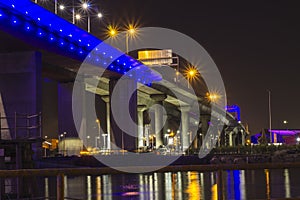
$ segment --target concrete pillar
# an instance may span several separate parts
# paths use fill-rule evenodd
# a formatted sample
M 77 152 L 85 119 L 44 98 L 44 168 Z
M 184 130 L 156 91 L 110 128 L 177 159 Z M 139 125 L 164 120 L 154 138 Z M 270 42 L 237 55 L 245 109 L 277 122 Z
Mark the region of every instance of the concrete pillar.
M 189 116 L 190 106 L 184 106 L 180 107 L 181 113 L 181 123 L 182 127 L 181 134 L 181 146 L 183 151 L 187 150 L 190 144 L 189 141 Z
M 241 131 L 242 139 L 242 146 L 245 146 L 245 133 L 242 129 Z
M 209 148 L 210 144 L 210 139 L 208 139 L 204 140 L 205 137 L 207 133 L 209 126 L 210 115 L 206 114 L 202 115 L 200 115 L 201 127 L 201 132 L 202 136 L 201 134 L 202 140 L 202 145 L 204 145 L 204 147 Z
M 87 118 L 86 113 L 86 92 L 85 88 L 86 86 L 84 82 L 84 80 L 83 79 L 82 86 L 82 118 L 80 130 L 79 134 L 80 136 L 83 140 L 86 147 L 93 145 L 92 144 L 92 143 L 88 141 L 91 141 L 87 139 L 89 139 L 87 134 L 87 121 L 86 116 Z
M 122 79 L 122 84 L 118 85 L 120 87 L 115 88 L 118 82 L 119 78 L 112 78 L 109 83 L 110 101 L 110 110 L 112 114 L 111 117 L 111 126 L 112 134 L 114 135 L 115 143 L 119 148 L 123 148 L 127 150 L 132 151 L 137 149 L 137 125 L 136 127 L 137 121 L 137 93 L 136 89 L 138 84 L 133 80 L 128 78 Z M 117 117 L 123 123 L 132 120 L 136 125 L 129 125 L 125 127 L 127 131 L 126 132 L 121 129 L 117 123 L 115 119 Z M 119 116 L 113 116 L 112 109 L 120 111 L 118 113 Z M 126 112 L 128 108 L 130 116 L 127 116 L 125 110 Z M 132 95 L 131 90 L 136 90 Z M 113 94 L 116 98 L 112 100 Z M 126 101 L 130 98 L 129 102 Z M 112 106 L 112 102 L 114 102 L 113 104 Z M 114 108 L 111 107 L 114 106 Z
M 233 138 L 232 135 L 233 137 L 233 132 L 230 132 L 229 135 L 229 146 L 233 146 Z
M 15 52 L 11 53 L 0 53 L 0 64 L 1 68 L 0 73 L 0 108 L 1 116 L 11 117 L 6 119 L 5 124 L 1 125 L 10 129 L 4 130 L 0 133 L 2 135 L 2 139 L 11 139 L 14 134 L 14 119 L 10 118 L 16 113 L 29 114 L 36 114 L 42 111 L 41 80 L 41 54 L 38 52 Z M 26 126 L 26 120 L 21 120 L 18 122 L 18 126 Z M 26 135 L 26 131 L 19 129 L 17 134 L 20 136 Z M 37 130 L 35 136 L 39 135 Z
M 106 103 L 106 119 L 107 135 L 107 149 L 111 149 L 111 141 L 113 141 L 115 140 L 112 140 L 111 131 L 110 115 L 110 100 L 109 95 L 106 95 L 101 97 L 104 102 Z
M 146 109 L 147 108 L 146 105 L 138 105 L 137 109 L 138 111 L 138 147 L 143 147 L 144 145 L 144 130 L 143 121 L 144 123 L 143 117 L 143 113 Z
M 157 148 L 161 145 L 163 145 L 162 133 L 163 131 L 163 106 L 162 108 L 163 102 L 167 97 L 165 94 L 154 94 L 149 96 L 156 102 L 154 103 L 159 105 L 155 106 L 155 126 L 156 144 L 156 148 Z

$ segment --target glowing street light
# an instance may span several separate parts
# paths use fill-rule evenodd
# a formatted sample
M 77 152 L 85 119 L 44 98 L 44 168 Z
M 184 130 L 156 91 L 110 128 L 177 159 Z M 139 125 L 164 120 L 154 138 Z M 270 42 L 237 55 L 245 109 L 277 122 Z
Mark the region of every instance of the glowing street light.
M 128 54 L 129 42 L 129 37 L 132 38 L 134 38 L 137 34 L 138 30 L 137 32 L 137 27 L 135 25 L 131 24 L 130 24 L 126 26 L 125 33 L 125 40 L 126 50 L 126 54 Z M 117 27 L 112 25 L 109 25 L 107 29 L 108 29 L 107 33 L 108 37 L 112 37 L 110 38 L 116 37 L 119 31 Z
M 115 26 L 109 25 L 107 29 L 107 36 L 112 38 L 116 36 L 118 34 L 118 30 Z
M 98 127 L 98 136 L 99 137 L 96 137 L 96 141 L 96 145 L 97 143 L 97 138 L 98 138 L 99 138 L 100 141 L 100 135 L 101 131 L 100 121 L 101 120 L 97 119 L 94 121 L 97 123 Z M 97 145 L 96 146 L 97 148 Z
M 82 8 L 86 10 L 87 9 L 90 7 L 90 6 L 91 5 L 86 2 L 85 1 L 82 5 Z
M 64 10 L 65 8 L 65 6 L 64 5 L 60 5 L 59 8 L 60 10 Z
M 220 97 L 218 94 L 214 93 L 208 93 L 206 94 L 208 99 L 212 102 L 216 102 Z
M 129 37 L 133 37 L 132 38 L 135 36 L 136 32 L 136 29 L 131 23 L 128 27 L 127 31 L 126 32 L 126 54 L 128 54 L 128 50 L 129 52 L 128 48 L 129 44 L 128 46 L 129 41 Z
M 77 14 L 75 16 L 76 20 L 80 20 L 81 19 L 81 15 Z
M 192 66 L 190 66 L 185 72 L 186 76 L 188 80 L 188 89 L 190 85 L 190 84 L 189 82 L 195 78 L 197 78 L 198 74 L 198 72 L 196 68 Z
M 98 18 L 102 18 L 103 16 L 103 14 L 102 13 L 98 13 L 97 16 Z

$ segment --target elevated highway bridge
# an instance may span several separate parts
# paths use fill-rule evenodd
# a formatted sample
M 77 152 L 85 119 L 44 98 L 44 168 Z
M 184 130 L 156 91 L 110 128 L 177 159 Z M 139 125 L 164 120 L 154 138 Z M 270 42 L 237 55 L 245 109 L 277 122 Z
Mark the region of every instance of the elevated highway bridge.
M 183 89 L 170 79 L 162 79 L 159 69 L 155 71 L 146 66 L 141 62 L 118 50 L 104 43 L 98 38 L 28 0 L 7 0 L 0 3 L 1 57 L 0 88 L 2 103 L 0 112 L 10 115 L 15 112 L 36 113 L 42 111 L 43 115 L 44 136 L 56 137 L 65 131 L 70 136 L 80 135 L 86 146 L 92 145 L 107 149 L 113 148 L 110 144 L 111 142 L 120 147 L 131 150 L 139 147 L 153 145 L 157 147 L 161 145 L 168 145 L 165 135 L 169 136 L 171 132 L 175 131 L 179 137 L 181 148 L 186 149 L 191 142 L 194 149 L 198 149 L 201 145 L 209 147 L 213 146 L 216 141 L 220 144 L 230 145 L 245 144 L 245 128 L 229 113 L 222 113 L 223 108 L 213 112 L 211 108 L 211 103 L 204 97 L 196 96 L 200 111 L 200 116 L 194 115 L 190 104 L 193 94 L 188 90 Z M 123 134 L 111 117 L 111 93 L 116 83 L 124 74 L 129 75 L 133 68 L 136 72 L 130 78 L 129 84 L 138 84 L 138 91 L 132 98 L 133 105 L 129 106 L 131 117 L 138 125 L 136 138 Z M 96 94 L 96 117 L 100 119 L 102 130 L 95 128 L 95 118 L 89 118 L 86 110 L 81 113 L 79 120 L 85 121 L 79 129 L 75 127 L 72 115 L 72 88 L 82 61 L 87 61 L 90 65 L 95 66 L 98 71 L 104 73 L 101 77 L 94 74 L 93 69 L 81 79 L 82 88 L 82 103 L 89 94 Z M 203 140 L 211 121 L 220 121 L 227 125 L 212 130 L 218 131 L 217 137 Z M 156 108 L 149 110 L 154 104 L 163 105 L 166 112 L 161 108 Z M 156 138 L 155 143 L 149 139 L 152 135 Z M 6 134 L 7 139 L 11 138 L 10 133 Z M 8 126 L 12 126 L 13 122 L 8 121 Z M 163 121 L 166 121 L 165 126 L 162 130 Z M 163 82 L 163 86 L 159 84 L 153 82 Z M 178 100 L 177 95 L 183 97 Z M 230 141 L 226 141 L 227 135 Z M 89 138 L 94 140 L 89 142 Z

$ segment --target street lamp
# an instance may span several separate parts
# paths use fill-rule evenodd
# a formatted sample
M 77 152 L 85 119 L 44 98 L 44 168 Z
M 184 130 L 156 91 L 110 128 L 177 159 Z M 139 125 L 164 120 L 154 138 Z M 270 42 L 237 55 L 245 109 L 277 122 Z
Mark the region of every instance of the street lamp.
M 98 146 L 97 143 L 97 139 L 98 137 L 100 142 L 101 130 L 100 121 L 101 120 L 97 119 L 94 121 L 97 123 L 98 127 L 98 136 L 96 138 L 96 148 Z M 100 143 L 99 146 L 100 148 Z
M 124 53 L 128 54 L 129 50 L 129 38 L 134 38 L 136 36 L 137 32 L 137 27 L 135 25 L 131 24 L 127 25 L 124 31 L 125 31 L 125 40 L 126 52 Z M 114 38 L 115 37 L 116 37 L 119 31 L 117 27 L 112 25 L 109 25 L 107 28 L 107 33 L 108 37 Z
M 57 0 L 54 0 L 54 10 L 55 14 L 57 14 L 58 6 Z M 34 0 L 35 3 L 38 4 L 38 0 Z M 44 0 L 44 1 L 45 1 L 46 0 Z
M 185 73 L 188 80 L 188 88 L 190 87 L 190 83 L 189 82 L 198 76 L 198 72 L 196 68 L 191 66 L 189 67 L 188 67 Z
M 296 139 L 297 143 L 298 145 L 300 141 L 300 139 L 299 135 Z
M 286 120 L 283 121 L 284 127 L 284 128 L 288 129 L 288 125 L 287 127 L 288 124 L 288 121 Z
M 89 142 L 90 136 L 89 135 L 85 138 L 87 138 L 87 149 L 89 146 Z
M 127 55 L 129 50 L 128 49 L 129 44 L 128 46 L 129 41 L 129 37 L 134 37 L 136 33 L 136 29 L 131 23 L 128 27 L 127 31 L 126 32 L 126 53 Z
M 208 93 L 210 92 L 206 93 L 206 96 L 209 101 L 216 103 L 220 97 L 221 96 L 216 93 Z
M 90 16 L 92 13 L 90 12 L 91 8 L 91 6 L 88 2 L 84 2 L 83 4 L 82 2 L 82 6 L 81 4 L 83 10 L 87 13 L 87 30 L 90 34 L 91 28 L 91 21 Z M 102 18 L 103 16 L 103 14 L 99 12 L 100 13 L 98 13 L 95 15 L 99 18 Z

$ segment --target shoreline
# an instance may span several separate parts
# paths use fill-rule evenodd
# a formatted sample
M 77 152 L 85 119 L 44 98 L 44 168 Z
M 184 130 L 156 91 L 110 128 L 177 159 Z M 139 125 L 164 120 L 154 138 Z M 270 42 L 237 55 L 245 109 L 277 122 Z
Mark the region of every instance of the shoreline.
M 159 166 L 148 166 L 150 167 L 142 166 L 133 166 L 128 167 L 118 167 L 119 170 L 109 167 L 83 167 L 61 168 L 53 168 L 31 169 L 7 170 L 0 170 L 0 177 L 7 177 L 30 176 L 50 176 L 69 175 L 73 176 L 88 175 L 93 175 L 116 174 L 125 174 L 129 172 L 119 171 L 122 170 L 131 170 L 135 169 L 137 170 L 144 169 L 142 170 L 149 169 L 155 167 L 161 167 Z M 296 168 L 300 168 L 300 162 L 289 162 L 287 163 L 262 163 L 240 164 L 217 164 L 195 165 L 174 165 L 166 166 L 154 171 L 148 172 L 143 173 L 145 174 L 150 173 L 177 172 L 189 171 L 208 172 L 215 172 L 227 170 L 246 170 L 269 169 L 277 169 Z

